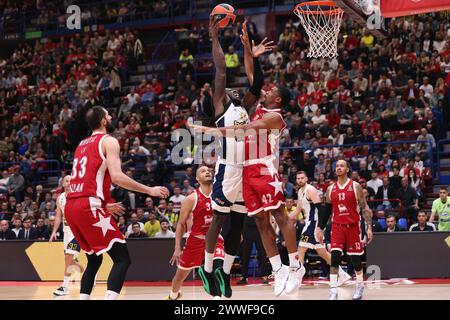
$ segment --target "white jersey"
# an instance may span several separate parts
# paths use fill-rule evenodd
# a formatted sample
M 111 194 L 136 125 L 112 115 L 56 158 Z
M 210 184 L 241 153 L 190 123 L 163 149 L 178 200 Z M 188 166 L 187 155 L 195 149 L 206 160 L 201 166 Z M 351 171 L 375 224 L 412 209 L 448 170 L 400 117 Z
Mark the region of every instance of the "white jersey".
M 307 196 L 307 192 L 310 188 L 314 188 L 311 184 L 306 184 L 304 188 L 299 190 L 298 193 L 298 199 L 300 203 L 305 221 L 318 221 L 318 213 L 315 205 L 313 205 L 312 201 Z M 314 212 L 311 212 L 311 207 L 313 207 Z
M 68 223 L 66 222 L 65 215 L 65 208 L 67 199 L 66 198 L 66 192 L 62 192 L 64 193 L 61 193 L 58 199 L 59 203 L 59 206 L 61 210 L 62 215 L 62 219 L 64 226 L 68 226 Z
M 244 138 L 229 137 L 225 137 L 220 139 L 221 152 L 218 157 L 218 162 L 230 164 L 244 164 Z M 215 122 L 217 127 L 224 127 L 231 126 L 248 124 L 250 122 L 248 113 L 246 109 L 241 106 L 235 106 L 231 101 L 229 106 L 221 116 Z

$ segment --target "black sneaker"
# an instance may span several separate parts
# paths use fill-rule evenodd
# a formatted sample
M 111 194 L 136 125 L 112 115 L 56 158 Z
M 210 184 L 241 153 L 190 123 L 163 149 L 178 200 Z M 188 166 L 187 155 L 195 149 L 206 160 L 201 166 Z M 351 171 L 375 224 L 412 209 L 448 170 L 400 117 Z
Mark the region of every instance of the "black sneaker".
M 249 282 L 247 282 L 247 278 L 245 277 L 240 277 L 242 278 L 238 281 L 237 282 L 238 285 L 245 285 Z
M 232 291 L 230 283 L 230 275 L 229 275 L 224 272 L 222 267 L 218 267 L 214 272 L 215 276 L 220 288 L 221 294 L 227 298 L 230 298 L 232 295 Z
M 204 270 L 204 265 L 203 265 L 199 267 L 198 273 L 202 281 L 204 290 L 210 295 L 214 297 L 222 295 L 221 294 L 219 288 L 218 290 L 218 285 L 216 284 L 216 280 L 213 273 L 209 273 Z

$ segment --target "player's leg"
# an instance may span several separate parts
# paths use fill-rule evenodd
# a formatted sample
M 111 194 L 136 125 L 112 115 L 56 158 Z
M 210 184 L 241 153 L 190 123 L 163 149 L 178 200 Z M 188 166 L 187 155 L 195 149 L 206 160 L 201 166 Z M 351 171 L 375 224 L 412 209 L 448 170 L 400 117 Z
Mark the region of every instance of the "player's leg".
M 238 284 L 247 284 L 247 281 L 248 267 L 252 250 L 253 240 L 251 236 L 251 227 L 247 226 L 248 225 L 244 223 L 242 234 L 243 238 L 243 240 L 240 247 L 240 258 L 241 272 L 242 276 L 240 282 L 239 280 Z
M 225 238 L 224 245 L 225 255 L 223 263 L 223 268 L 216 269 L 214 273 L 216 277 L 219 284 L 219 288 L 221 292 L 226 298 L 230 298 L 232 295 L 232 291 L 230 283 L 230 274 L 232 266 L 239 248 L 245 216 L 246 215 L 238 212 L 232 211 L 229 216 L 230 222 L 230 228 Z
M 356 288 L 355 292 L 353 296 L 353 300 L 358 300 L 362 299 L 364 288 L 363 269 L 362 264 L 361 257 L 364 253 L 364 248 L 360 238 L 361 230 L 360 225 L 361 224 L 357 223 L 348 228 L 347 233 L 347 245 L 347 253 L 350 259 L 356 274 Z
M 298 251 L 298 257 L 299 261 L 303 266 L 305 261 L 305 256 L 308 249 L 307 247 L 301 246 L 299 244 Z
M 270 274 L 270 270 L 267 261 L 267 255 L 262 242 L 261 237 L 257 229 L 252 229 L 251 236 L 252 242 L 254 242 L 256 247 L 257 253 L 258 264 L 260 273 L 260 275 L 262 278 L 262 283 L 264 284 L 268 284 L 268 275 Z
M 330 274 L 330 295 L 329 299 L 332 300 L 337 300 L 337 286 L 339 267 L 341 261 L 342 251 L 339 249 L 332 249 L 331 253 Z
M 336 224 L 332 224 L 331 229 L 331 253 L 330 276 L 330 300 L 338 300 L 337 289 L 339 268 L 341 261 L 342 254 L 346 240 L 346 226 L 341 226 Z
M 341 286 L 342 285 L 346 282 L 351 279 L 351 277 L 348 273 L 344 271 L 340 265 L 338 267 L 338 278 L 337 287 Z M 331 254 L 324 248 L 326 247 L 320 247 L 315 249 L 317 253 L 327 264 L 331 266 Z
M 125 278 L 128 269 L 131 264 L 131 261 L 128 250 L 127 245 L 123 243 L 116 242 L 111 248 L 108 253 L 111 258 L 113 262 L 113 265 L 107 280 L 107 290 L 105 296 L 105 300 L 116 300 L 122 288 Z
M 285 208 L 283 203 L 276 209 L 272 210 L 272 214 L 274 217 L 283 235 L 288 253 L 289 259 L 289 278 L 287 279 L 286 288 L 285 290 L 287 294 L 291 294 L 297 290 L 305 273 L 305 269 L 298 259 L 297 243 L 296 230 L 294 225 L 289 221 L 288 217 L 285 213 Z
M 278 296 L 285 290 L 286 285 L 289 275 L 289 269 L 287 266 L 283 265 L 278 250 L 276 243 L 276 236 L 275 232 L 272 227 L 270 221 L 270 214 L 263 211 L 255 214 L 255 221 L 261 236 L 261 239 L 268 257 L 271 264 L 274 275 L 275 282 L 274 291 L 275 295 Z
M 65 265 L 63 282 L 60 287 L 56 289 L 53 293 L 55 296 L 59 296 L 66 295 L 69 293 L 69 285 L 71 273 L 71 267 L 73 258 L 72 254 L 67 254 L 66 252 L 64 258 L 65 262 L 64 266 Z
M 181 289 L 183 283 L 191 271 L 190 269 L 183 269 L 179 267 L 178 267 L 175 275 L 173 279 L 172 280 L 172 285 L 170 294 L 164 299 L 167 300 L 177 300 L 181 298 L 181 293 L 180 289 Z
M 90 295 L 92 291 L 94 284 L 96 275 L 102 263 L 103 257 L 102 255 L 98 256 L 94 253 L 86 254 L 88 262 L 85 270 L 82 277 L 80 285 L 80 300 L 86 300 L 90 299 Z

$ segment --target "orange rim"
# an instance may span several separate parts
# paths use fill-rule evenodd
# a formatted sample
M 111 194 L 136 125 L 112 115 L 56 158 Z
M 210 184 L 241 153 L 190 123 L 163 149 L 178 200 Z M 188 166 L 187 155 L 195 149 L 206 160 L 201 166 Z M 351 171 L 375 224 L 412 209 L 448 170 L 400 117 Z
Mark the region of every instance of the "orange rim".
M 336 14 L 340 14 L 342 11 L 342 9 L 338 7 L 334 1 L 306 1 L 308 2 L 303 2 L 296 5 L 294 9 L 294 13 L 295 11 L 299 11 L 305 14 L 312 14 L 317 15 L 322 14 L 327 15 Z M 308 6 L 324 6 L 333 7 L 336 9 L 331 9 L 319 11 L 311 10 L 308 9 Z

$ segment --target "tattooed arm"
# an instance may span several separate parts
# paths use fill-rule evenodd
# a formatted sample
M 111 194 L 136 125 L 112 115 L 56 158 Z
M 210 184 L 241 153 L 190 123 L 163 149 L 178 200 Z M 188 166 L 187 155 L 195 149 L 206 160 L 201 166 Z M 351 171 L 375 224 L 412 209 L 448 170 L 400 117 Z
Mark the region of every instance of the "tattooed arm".
M 364 195 L 363 189 L 359 183 L 356 183 L 356 186 L 358 201 L 362 214 L 367 226 L 367 243 L 371 243 L 373 235 L 372 232 L 372 218 L 373 214 L 371 209 L 369 207 L 366 199 Z

